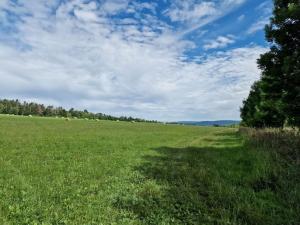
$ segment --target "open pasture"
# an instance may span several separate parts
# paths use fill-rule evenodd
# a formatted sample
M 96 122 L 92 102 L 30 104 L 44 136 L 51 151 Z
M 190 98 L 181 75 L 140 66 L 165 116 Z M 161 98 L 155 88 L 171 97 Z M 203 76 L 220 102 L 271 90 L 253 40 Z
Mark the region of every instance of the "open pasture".
M 273 173 L 272 160 L 267 152 L 248 148 L 233 128 L 221 128 L 121 122 L 105 121 L 67 120 L 56 118 L 48 118 L 9 116 L 0 116 L 0 224 L 205 224 L 294 224 L 288 223 L 295 213 L 277 194 Z

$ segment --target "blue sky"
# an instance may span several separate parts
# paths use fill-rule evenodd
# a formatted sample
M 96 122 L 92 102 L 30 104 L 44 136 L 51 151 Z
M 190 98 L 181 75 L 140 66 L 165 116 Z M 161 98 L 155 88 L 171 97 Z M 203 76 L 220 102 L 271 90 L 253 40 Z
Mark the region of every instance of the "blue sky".
M 239 108 L 251 85 L 259 76 L 260 72 L 257 68 L 256 61 L 259 55 L 267 51 L 268 44 L 264 40 L 264 27 L 272 13 L 272 0 L 250 0 L 171 0 L 159 0 L 153 1 L 131 0 L 52 0 L 0 0 L 0 98 L 15 98 L 58 106 L 71 107 L 116 115 L 125 115 L 166 121 L 185 120 L 239 119 Z

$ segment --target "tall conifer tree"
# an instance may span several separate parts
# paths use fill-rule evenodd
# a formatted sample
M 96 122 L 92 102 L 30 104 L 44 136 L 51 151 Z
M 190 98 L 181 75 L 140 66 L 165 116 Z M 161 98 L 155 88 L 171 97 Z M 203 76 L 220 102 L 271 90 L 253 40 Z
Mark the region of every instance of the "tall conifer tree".
M 256 104 L 251 104 L 253 108 L 250 110 L 257 110 L 261 116 L 259 118 L 261 123 L 257 123 L 257 118 L 254 120 L 256 124 L 245 124 L 252 126 L 257 126 L 257 124 L 266 126 L 281 127 L 286 121 L 290 125 L 300 127 L 300 0 L 274 0 L 274 6 L 273 15 L 269 25 L 267 25 L 265 31 L 267 40 L 271 46 L 270 51 L 262 55 L 258 60 L 258 65 L 262 72 L 260 83 L 260 98 L 256 98 L 257 100 Z M 244 105 L 241 109 L 241 116 L 244 122 L 251 121 L 244 115 L 251 115 L 246 113 L 249 107 L 245 103 L 250 100 L 244 100 Z M 252 98 L 250 94 L 248 98 Z

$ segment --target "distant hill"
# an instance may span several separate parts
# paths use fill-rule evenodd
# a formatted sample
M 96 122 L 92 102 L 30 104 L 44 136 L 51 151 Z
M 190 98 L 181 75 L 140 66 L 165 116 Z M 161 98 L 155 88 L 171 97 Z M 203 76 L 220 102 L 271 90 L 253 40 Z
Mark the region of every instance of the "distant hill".
M 173 123 L 180 124 L 190 125 L 201 126 L 223 126 L 236 125 L 240 123 L 240 121 L 234 120 L 219 120 L 215 121 L 181 121 L 175 122 Z

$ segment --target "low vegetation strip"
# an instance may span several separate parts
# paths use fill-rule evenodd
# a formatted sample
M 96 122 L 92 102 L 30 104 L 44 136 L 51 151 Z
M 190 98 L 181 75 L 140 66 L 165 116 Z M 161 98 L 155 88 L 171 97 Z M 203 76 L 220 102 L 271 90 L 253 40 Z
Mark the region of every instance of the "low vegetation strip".
M 285 128 L 287 129 L 272 128 L 258 129 L 245 127 L 241 127 L 239 130 L 240 134 L 244 136 L 248 143 L 257 148 L 260 148 L 272 150 L 275 153 L 279 153 L 283 158 L 299 165 L 300 163 L 300 133 L 299 129 L 295 129 Z
M 220 127 L 200 127 L 143 123 L 116 122 L 112 121 L 76 120 L 67 121 L 53 118 L 9 116 L 0 116 L 0 224 L 146 224 L 168 224 L 247 225 L 261 224 L 268 225 L 299 225 L 299 208 L 297 204 L 299 183 L 295 176 L 292 181 L 284 171 L 296 175 L 296 167 L 282 167 L 273 156 L 272 151 L 266 151 L 249 144 L 238 134 L 236 129 Z
M 243 127 L 239 129 L 239 133 L 243 136 L 247 145 L 259 151 L 269 152 L 269 153 L 272 158 L 272 164 L 271 175 L 268 179 L 262 180 L 256 184 L 257 188 L 264 188 L 269 187 L 274 189 L 280 199 L 284 199 L 286 206 L 296 213 L 296 217 L 286 222 L 286 224 L 293 224 L 292 221 L 295 221 L 295 225 L 300 223 L 300 183 L 300 133 L 298 129 L 289 129 L 291 128 L 281 129 L 274 128 L 256 129 Z

